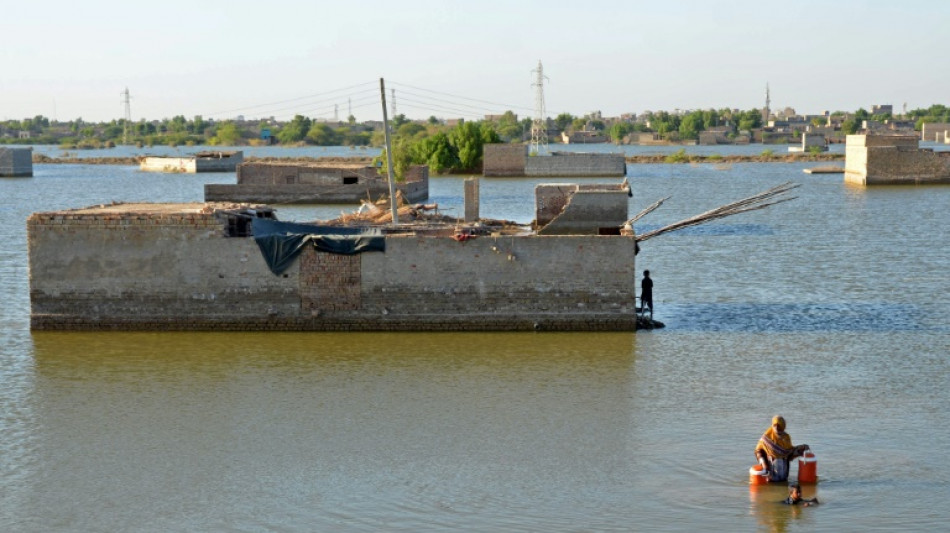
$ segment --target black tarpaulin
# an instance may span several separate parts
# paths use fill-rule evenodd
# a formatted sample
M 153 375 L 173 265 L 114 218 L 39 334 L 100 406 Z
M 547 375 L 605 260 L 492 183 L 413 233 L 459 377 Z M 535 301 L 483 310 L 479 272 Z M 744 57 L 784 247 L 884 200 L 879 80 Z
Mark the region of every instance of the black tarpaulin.
M 380 230 L 376 228 L 333 227 L 277 221 L 272 219 L 254 218 L 252 224 L 252 232 L 264 258 L 272 272 L 277 275 L 284 272 L 306 245 L 310 244 L 320 251 L 347 255 L 371 251 L 385 251 L 385 238 Z

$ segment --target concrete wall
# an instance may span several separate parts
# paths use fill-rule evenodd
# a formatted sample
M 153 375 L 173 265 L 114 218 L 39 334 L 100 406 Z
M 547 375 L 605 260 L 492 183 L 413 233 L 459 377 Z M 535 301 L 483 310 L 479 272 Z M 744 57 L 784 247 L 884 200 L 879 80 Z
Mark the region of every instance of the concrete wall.
M 243 161 L 243 151 L 236 151 L 234 152 L 202 152 L 195 155 L 196 163 L 196 172 L 235 172 L 237 168 Z
M 0 177 L 26 177 L 33 176 L 32 155 L 32 148 L 18 148 L 0 147 Z
M 535 187 L 536 207 L 536 222 L 539 234 L 548 235 L 581 234 L 591 235 L 606 234 L 619 234 L 620 228 L 628 219 L 629 194 L 630 190 L 628 185 L 624 183 L 615 185 L 605 184 L 578 185 L 574 184 L 541 184 Z
M 203 152 L 192 156 L 172 157 L 148 156 L 140 160 L 140 170 L 151 172 L 184 173 L 209 172 L 234 172 L 239 164 L 243 161 L 243 152 Z
M 197 167 L 195 158 L 191 157 L 163 157 L 150 156 L 143 158 L 140 162 L 140 170 L 148 172 L 183 173 L 197 173 Z
M 358 203 L 362 200 L 389 197 L 388 177 L 379 175 L 374 167 L 354 168 L 342 168 L 324 167 L 307 164 L 263 163 L 244 163 L 237 168 L 237 184 L 205 184 L 205 201 L 257 202 L 286 204 L 291 203 L 334 204 Z M 413 166 L 406 172 L 405 181 L 396 184 L 396 188 L 408 203 L 422 202 L 428 198 L 429 179 L 427 166 Z
M 486 144 L 483 148 L 483 175 L 487 177 L 519 177 L 525 175 L 525 166 L 528 155 L 528 146 L 519 144 Z
M 844 181 L 860 185 L 900 184 L 950 183 L 950 152 L 936 153 L 930 150 L 922 150 L 918 148 L 918 138 L 914 135 L 895 136 L 847 135 Z
M 568 153 L 564 152 L 546 156 L 527 157 L 525 168 L 525 175 L 531 177 L 621 177 L 626 175 L 626 166 L 624 154 Z
M 156 205 L 146 204 L 35 214 L 27 221 L 30 265 L 31 324 L 33 329 L 230 330 L 634 330 L 635 245 L 631 236 L 526 236 L 480 237 L 460 243 L 450 237 L 387 236 L 385 253 L 373 252 L 343 257 L 307 249 L 283 276 L 271 275 L 252 237 L 225 237 L 224 206 L 197 204 Z
M 238 185 L 278 185 L 297 184 L 316 185 L 330 187 L 340 186 L 346 184 L 375 184 L 382 179 L 375 167 L 336 167 L 302 163 L 272 163 L 244 163 L 238 166 L 236 177 Z

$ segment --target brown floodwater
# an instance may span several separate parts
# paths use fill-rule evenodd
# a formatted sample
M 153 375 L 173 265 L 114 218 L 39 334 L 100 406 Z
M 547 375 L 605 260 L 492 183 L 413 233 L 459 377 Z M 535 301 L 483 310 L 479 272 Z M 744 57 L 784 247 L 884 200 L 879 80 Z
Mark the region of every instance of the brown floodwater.
M 636 333 L 30 333 L 25 218 L 31 212 L 120 200 L 194 201 L 204 183 L 233 181 L 233 175 L 145 175 L 125 166 L 37 165 L 35 178 L 0 181 L 0 193 L 8 200 L 0 210 L 0 294 L 3 298 L 0 386 L 0 531 L 553 531 L 706 530 L 741 531 L 940 530 L 949 520 L 950 461 L 939 450 L 950 438 L 943 414 L 950 401 L 950 299 L 950 249 L 947 245 L 950 187 L 857 189 L 843 185 L 840 175 L 803 175 L 808 164 L 737 164 L 725 170 L 706 165 L 631 165 L 631 215 L 664 195 L 674 197 L 637 229 L 648 230 L 791 180 L 803 183 L 794 202 L 645 242 L 637 259 L 655 278 L 656 316 L 667 328 Z M 784 507 L 785 484 L 749 487 L 748 474 L 756 441 L 776 412 L 785 415 L 794 443 L 809 443 L 818 457 L 819 484 L 805 486 L 805 496 L 821 499 L 819 507 Z M 484 180 L 482 216 L 530 221 L 534 180 Z M 432 201 L 453 210 L 461 204 L 462 177 L 433 178 Z M 280 207 L 281 218 L 333 217 L 346 207 Z

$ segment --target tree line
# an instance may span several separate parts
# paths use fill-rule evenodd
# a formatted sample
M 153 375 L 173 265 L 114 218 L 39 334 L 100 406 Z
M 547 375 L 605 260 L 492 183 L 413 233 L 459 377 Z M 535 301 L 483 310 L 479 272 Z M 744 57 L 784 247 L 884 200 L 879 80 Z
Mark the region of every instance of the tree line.
M 268 120 L 244 121 L 214 121 L 198 115 L 190 119 L 180 115 L 155 121 L 140 120 L 128 123 L 123 119 L 92 124 L 79 118 L 64 122 L 53 121 L 41 115 L 29 119 L 0 121 L 0 143 L 51 144 L 71 148 L 95 148 L 127 143 L 141 146 L 164 145 L 194 145 L 233 146 L 278 143 L 284 145 L 351 146 L 382 146 L 384 135 L 378 123 L 358 123 L 352 115 L 346 121 L 328 122 L 297 115 L 287 122 Z M 548 130 L 572 132 L 582 130 L 599 132 L 617 144 L 633 132 L 652 132 L 663 138 L 675 140 L 697 139 L 700 132 L 719 126 L 729 126 L 733 132 L 763 127 L 761 112 L 758 108 L 743 111 L 724 108 L 691 111 L 687 113 L 645 112 L 636 121 L 616 120 L 606 121 L 598 117 L 579 117 L 565 112 L 546 120 Z M 411 121 L 403 115 L 396 115 L 390 123 L 399 150 L 394 145 L 394 155 L 406 144 L 420 143 L 412 152 L 411 161 L 426 159 L 433 169 L 465 170 L 471 167 L 467 157 L 454 152 L 463 152 L 464 138 L 475 134 L 465 126 L 464 133 L 457 133 L 434 116 L 424 121 Z M 511 110 L 489 120 L 462 123 L 478 125 L 480 138 L 500 140 L 490 142 L 517 142 L 530 138 L 532 118 L 519 119 Z M 936 104 L 926 108 L 909 111 L 899 118 L 914 122 L 915 129 L 920 130 L 924 123 L 950 122 L 950 107 Z M 864 120 L 884 121 L 895 118 L 890 114 L 873 115 L 862 107 L 853 113 L 837 111 L 831 115 L 841 119 L 841 133 L 850 134 L 859 130 Z

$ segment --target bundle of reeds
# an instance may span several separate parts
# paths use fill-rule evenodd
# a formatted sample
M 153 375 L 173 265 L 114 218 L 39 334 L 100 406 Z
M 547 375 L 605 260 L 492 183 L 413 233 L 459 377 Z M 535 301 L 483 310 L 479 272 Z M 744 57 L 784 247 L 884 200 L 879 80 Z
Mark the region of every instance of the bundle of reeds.
M 736 201 L 669 225 L 635 236 L 636 241 L 644 241 L 661 234 L 704 223 L 714 220 L 737 214 L 761 209 L 798 198 L 794 197 L 782 196 L 801 185 L 787 182 L 752 196 Z M 653 204 L 628 222 L 630 224 L 663 203 L 668 197 Z

